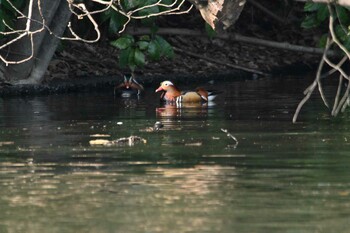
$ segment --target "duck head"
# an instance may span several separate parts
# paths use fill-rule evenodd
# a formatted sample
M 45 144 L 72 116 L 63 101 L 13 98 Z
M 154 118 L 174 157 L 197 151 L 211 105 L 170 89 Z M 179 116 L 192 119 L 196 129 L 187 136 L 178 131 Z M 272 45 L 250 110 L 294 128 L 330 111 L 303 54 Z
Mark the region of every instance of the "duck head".
M 174 84 L 170 81 L 163 81 L 163 83 L 162 81 L 160 85 L 155 91 L 155 92 L 164 91 L 166 92 L 170 90 L 175 88 Z

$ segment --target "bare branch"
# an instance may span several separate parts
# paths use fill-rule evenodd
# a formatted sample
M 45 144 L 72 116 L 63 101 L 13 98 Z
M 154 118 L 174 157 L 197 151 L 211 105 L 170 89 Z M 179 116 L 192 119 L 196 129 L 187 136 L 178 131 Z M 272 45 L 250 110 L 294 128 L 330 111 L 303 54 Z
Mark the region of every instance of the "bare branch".
M 315 80 L 305 91 L 304 94 L 306 95 L 303 99 L 299 104 L 297 108 L 293 118 L 293 122 L 296 122 L 297 118 L 302 107 L 310 97 L 317 85 L 318 86 L 319 92 L 326 106 L 329 107 L 327 102 L 323 93 L 323 89 L 320 81 L 321 77 L 325 77 L 336 72 L 340 73 L 339 77 L 338 86 L 336 94 L 331 113 L 334 117 L 338 114 L 340 110 L 343 111 L 349 104 L 350 81 L 350 77 L 347 73 L 342 67 L 345 61 L 350 60 L 350 53 L 344 45 L 338 39 L 334 29 L 334 14 L 333 7 L 328 0 L 327 5 L 329 13 L 329 25 L 330 37 L 328 37 L 325 52 L 320 63 Z M 334 45 L 342 50 L 346 55 L 336 64 L 331 61 L 327 56 L 326 51 L 333 45 Z M 321 72 L 324 65 L 324 62 L 332 68 L 332 70 L 321 76 Z M 341 99 L 340 98 L 342 90 L 344 78 L 348 81 L 348 85 L 346 90 Z
M 122 6 L 121 0 L 90 0 L 93 2 L 102 6 L 102 9 L 91 11 L 86 7 L 85 3 L 76 3 L 72 0 L 66 0 L 70 11 L 74 15 L 79 19 L 87 18 L 94 28 L 96 35 L 96 37 L 92 39 L 85 39 L 79 36 L 72 27 L 71 21 L 68 23 L 67 27 L 72 36 L 68 37 L 63 37 L 54 33 L 47 25 L 41 7 L 41 0 L 29 0 L 27 10 L 28 8 L 28 13 L 21 12 L 10 0 L 6 0 L 13 9 L 20 16 L 17 18 L 25 19 L 26 21 L 24 29 L 16 29 L 12 28 L 3 20 L 4 25 L 8 28 L 6 32 L 0 32 L 0 34 L 5 36 L 16 35 L 16 36 L 0 46 L 0 49 L 4 49 L 23 38 L 28 37 L 31 44 L 32 53 L 23 59 L 15 61 L 11 61 L 0 54 L 0 61 L 4 62 L 6 65 L 23 63 L 33 58 L 34 54 L 34 44 L 33 36 L 38 33 L 41 33 L 45 30 L 56 37 L 62 40 L 70 40 L 81 41 L 87 43 L 93 43 L 98 41 L 101 37 L 101 33 L 98 25 L 92 15 L 104 12 L 109 9 L 113 9 L 127 18 L 119 33 L 123 32 L 132 19 L 141 19 L 163 15 L 182 14 L 188 13 L 193 7 L 191 4 L 188 9 L 182 9 L 184 4 L 185 0 L 173 0 L 171 3 L 167 4 L 162 3 L 162 0 L 158 0 L 156 3 L 145 5 L 127 12 Z M 143 10 L 152 8 L 153 7 L 161 7 L 166 8 L 166 10 L 155 13 L 139 16 L 139 12 Z M 33 13 L 35 2 L 36 1 L 40 16 L 39 20 L 33 18 Z M 34 22 L 42 26 L 38 29 L 34 30 L 33 24 Z

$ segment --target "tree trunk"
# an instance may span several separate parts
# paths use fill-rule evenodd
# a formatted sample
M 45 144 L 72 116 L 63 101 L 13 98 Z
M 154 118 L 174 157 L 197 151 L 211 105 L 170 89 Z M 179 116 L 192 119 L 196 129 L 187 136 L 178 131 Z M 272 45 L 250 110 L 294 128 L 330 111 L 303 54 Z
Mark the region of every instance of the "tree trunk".
M 214 30 L 219 31 L 225 30 L 232 25 L 233 25 L 240 15 L 244 7 L 246 0 L 207 0 L 207 2 L 200 0 L 188 0 L 193 4 L 194 4 L 201 14 L 203 19 L 211 26 Z
M 33 58 L 26 62 L 22 63 L 3 67 L 5 80 L 15 84 L 36 84 L 40 83 L 58 44 L 59 39 L 46 30 L 43 31 L 34 35 L 33 42 L 34 47 Z M 65 29 L 71 15 L 66 0 L 56 0 L 54 1 L 46 0 L 41 2 L 41 9 L 45 20 L 45 24 L 55 35 L 59 36 L 63 35 Z M 25 37 L 10 45 L 7 60 L 20 60 L 31 55 L 31 42 L 29 37 Z M 43 26 L 35 21 L 42 22 L 42 21 L 38 7 L 38 2 L 34 0 L 32 23 L 31 31 L 40 29 Z M 18 28 L 24 28 L 23 24 L 26 19 L 23 21 L 18 22 Z

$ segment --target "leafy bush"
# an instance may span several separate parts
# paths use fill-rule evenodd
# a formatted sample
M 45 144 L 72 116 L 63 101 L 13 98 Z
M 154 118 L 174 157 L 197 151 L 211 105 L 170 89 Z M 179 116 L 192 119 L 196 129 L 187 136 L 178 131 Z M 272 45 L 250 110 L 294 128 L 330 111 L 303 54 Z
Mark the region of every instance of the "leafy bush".
M 308 29 L 318 27 L 326 22 L 330 16 L 327 4 L 307 2 L 304 7 L 304 10 L 307 14 L 301 25 L 303 28 Z M 337 37 L 348 50 L 350 50 L 350 11 L 348 8 L 337 5 L 335 7 L 334 19 L 337 19 L 334 26 Z M 319 42 L 319 47 L 325 47 L 327 35 L 323 35 Z
M 151 36 L 145 35 L 137 38 L 130 35 L 124 35 L 110 44 L 120 49 L 119 63 L 122 68 L 129 67 L 133 72 L 138 67 L 142 67 L 146 64 L 147 60 L 158 61 L 161 57 L 171 58 L 175 55 L 172 47 L 163 37 L 151 34 Z M 103 21 L 108 21 L 108 31 L 112 34 L 116 34 L 120 31 L 127 20 L 127 17 L 111 9 L 103 13 Z M 127 0 L 121 1 L 121 5 L 126 12 L 154 4 L 158 2 L 158 0 Z M 170 9 L 162 6 L 154 5 L 154 6 L 145 8 L 141 10 L 137 11 L 138 16 L 147 16 L 168 10 Z M 155 22 L 155 17 L 146 17 L 141 19 L 141 23 L 146 26 L 151 28 L 154 33 L 157 29 Z M 161 3 L 168 5 L 172 4 L 175 0 L 162 0 Z
M 172 47 L 165 39 L 160 36 L 156 35 L 151 37 L 147 35 L 136 38 L 130 35 L 124 35 L 116 40 L 111 42 L 112 45 L 120 49 L 119 63 L 122 68 L 127 66 L 133 71 L 138 67 L 143 67 L 146 63 L 146 57 L 153 61 L 157 61 L 162 57 L 173 58 L 174 52 Z

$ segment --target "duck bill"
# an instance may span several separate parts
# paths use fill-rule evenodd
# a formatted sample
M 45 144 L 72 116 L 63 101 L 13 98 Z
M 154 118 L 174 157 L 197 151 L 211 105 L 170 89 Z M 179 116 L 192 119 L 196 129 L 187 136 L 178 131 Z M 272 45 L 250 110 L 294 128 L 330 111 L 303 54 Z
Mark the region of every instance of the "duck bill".
M 156 92 L 163 91 L 165 90 L 161 87 L 159 87 L 159 88 L 154 91 Z

